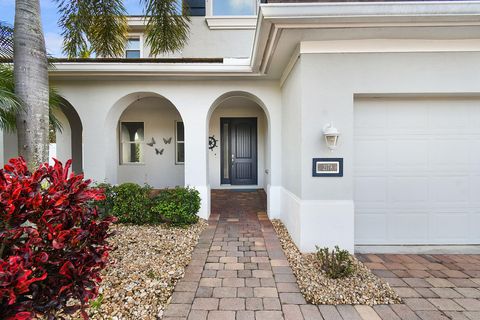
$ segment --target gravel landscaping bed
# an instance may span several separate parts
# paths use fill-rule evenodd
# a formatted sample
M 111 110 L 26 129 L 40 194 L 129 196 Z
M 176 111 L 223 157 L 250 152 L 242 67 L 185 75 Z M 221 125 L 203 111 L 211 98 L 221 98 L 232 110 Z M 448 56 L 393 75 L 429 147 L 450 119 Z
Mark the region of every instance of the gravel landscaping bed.
M 353 275 L 349 277 L 341 279 L 330 279 L 324 275 L 314 254 L 302 254 L 298 249 L 292 240 L 286 228 L 280 220 L 271 220 L 280 241 L 288 261 L 297 279 L 297 282 L 307 302 L 314 304 L 363 304 L 368 305 L 401 303 L 400 297 L 394 291 L 385 281 L 377 277 L 366 267 L 359 261 L 353 257 L 355 266 L 355 271 Z
M 200 234 L 208 224 L 202 219 L 198 223 L 187 228 L 171 228 L 161 225 L 155 226 L 114 225 L 112 229 L 116 234 L 108 241 L 116 248 L 111 254 L 112 265 L 104 270 L 100 288 L 101 296 L 91 304 L 89 312 L 91 319 L 160 319 L 172 293 L 177 280 L 183 277 L 186 265 L 190 262 L 193 249 L 197 243 Z M 72 319 L 79 319 L 75 315 Z

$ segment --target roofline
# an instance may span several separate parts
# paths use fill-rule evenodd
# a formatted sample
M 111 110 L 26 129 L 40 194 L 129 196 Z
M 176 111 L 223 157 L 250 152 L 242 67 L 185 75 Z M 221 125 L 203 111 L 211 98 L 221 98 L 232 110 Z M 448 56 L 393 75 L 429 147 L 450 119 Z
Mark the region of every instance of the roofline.
M 112 62 L 100 61 L 96 63 L 92 61 L 56 63 L 57 68 L 50 73 L 54 76 L 118 75 L 155 76 L 261 76 L 268 73 L 272 57 L 283 30 L 290 29 L 362 28 L 369 27 L 442 26 L 480 26 L 480 1 L 398 1 L 380 2 L 373 2 L 281 3 L 261 4 L 257 20 L 257 28 L 255 34 L 249 66 L 245 63 L 245 59 L 225 59 L 221 62 L 193 61 L 169 60 L 162 63 L 149 62 L 141 63 L 140 68 L 132 65 L 133 60 L 122 62 L 118 61 Z
M 222 58 L 48 58 L 49 62 L 54 63 L 110 63 L 136 63 L 134 64 L 143 63 L 171 64 L 179 63 L 188 64 L 222 64 L 225 60 Z M 13 63 L 13 59 L 0 58 L 0 63 Z
M 290 29 L 319 29 L 342 28 L 430 26 L 480 26 L 480 1 L 454 1 L 422 1 L 356 2 L 276 3 L 264 4 L 260 6 L 256 31 L 252 53 L 252 70 L 263 74 L 268 72 L 269 64 L 283 30 Z

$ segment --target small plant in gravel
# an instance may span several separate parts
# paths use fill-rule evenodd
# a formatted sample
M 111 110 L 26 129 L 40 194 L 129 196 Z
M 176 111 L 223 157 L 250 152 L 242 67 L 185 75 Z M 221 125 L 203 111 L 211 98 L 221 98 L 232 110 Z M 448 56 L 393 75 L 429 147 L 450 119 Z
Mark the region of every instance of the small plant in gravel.
M 347 250 L 341 250 L 337 245 L 331 252 L 328 247 L 322 248 L 316 246 L 317 251 L 316 256 L 320 264 L 321 268 L 329 278 L 336 279 L 340 278 L 344 278 L 352 275 L 355 269 L 353 260 L 350 254 Z
M 33 172 L 29 171 L 25 162 L 22 158 L 12 159 L 0 172 L 0 319 L 23 320 L 43 317 L 53 320 L 58 313 L 70 314 L 80 309 L 83 318 L 88 318 L 85 311 L 89 302 L 98 295 L 98 285 L 101 280 L 100 273 L 107 265 L 110 248 L 106 240 L 109 236 L 108 229 L 114 218 L 100 218 L 96 208 L 91 204 L 104 198 L 102 190 L 89 187 L 90 181 L 83 179 L 83 175 L 69 174 L 70 160 L 64 167 L 57 159 L 54 166 L 43 164 Z
M 177 188 L 163 190 L 156 196 L 156 203 L 152 210 L 159 215 L 156 219 L 163 219 L 175 226 L 185 226 L 197 223 L 199 218 L 197 214 L 200 208 L 201 199 L 199 193 L 196 189 L 188 187 L 176 187 Z
M 113 188 L 111 196 L 113 196 L 111 214 L 118 218 L 118 221 L 122 223 L 143 224 L 153 223 L 151 211 L 152 201 L 150 197 L 151 187 L 147 185 L 143 186 L 133 183 L 125 183 Z M 106 207 L 108 210 L 109 202 Z

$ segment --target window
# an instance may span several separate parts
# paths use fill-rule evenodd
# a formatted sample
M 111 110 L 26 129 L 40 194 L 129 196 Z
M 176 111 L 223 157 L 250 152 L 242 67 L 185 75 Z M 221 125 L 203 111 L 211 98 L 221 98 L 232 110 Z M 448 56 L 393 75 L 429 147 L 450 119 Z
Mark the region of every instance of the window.
M 251 16 L 257 14 L 257 0 L 212 0 L 212 12 L 214 16 Z
M 140 38 L 129 38 L 127 41 L 125 57 L 128 58 L 141 58 L 141 52 L 140 47 L 141 49 L 140 42 Z
M 184 163 L 185 153 L 184 142 L 185 144 L 184 137 L 184 123 L 179 121 L 177 121 L 176 123 L 175 121 L 176 131 L 175 137 L 176 149 L 176 158 L 175 160 L 176 164 L 182 164 Z
M 120 127 L 120 138 L 121 144 L 120 148 L 121 158 L 121 164 L 138 163 L 144 163 L 144 122 L 121 122 Z

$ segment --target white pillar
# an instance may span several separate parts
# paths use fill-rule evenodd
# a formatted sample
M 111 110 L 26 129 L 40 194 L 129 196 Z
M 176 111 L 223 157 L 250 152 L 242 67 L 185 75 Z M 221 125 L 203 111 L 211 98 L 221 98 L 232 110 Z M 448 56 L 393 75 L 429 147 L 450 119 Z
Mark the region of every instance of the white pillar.
M 107 163 L 107 156 L 109 148 L 108 147 L 107 142 L 111 143 L 115 143 L 116 137 L 106 130 L 104 118 L 100 116 L 96 117 L 91 117 L 83 123 L 83 142 L 84 140 L 83 164 L 84 174 L 86 179 L 91 179 L 96 182 L 104 182 L 106 178 L 106 172 L 107 166 L 116 167 L 115 163 Z
M 207 132 L 206 113 L 198 108 L 198 110 L 192 109 L 182 115 L 185 128 L 185 185 L 188 186 L 193 187 L 200 192 L 201 202 L 201 207 L 199 213 L 198 213 L 201 218 L 208 219 L 210 212 L 210 188 L 208 184 L 207 172 L 207 149 Z

